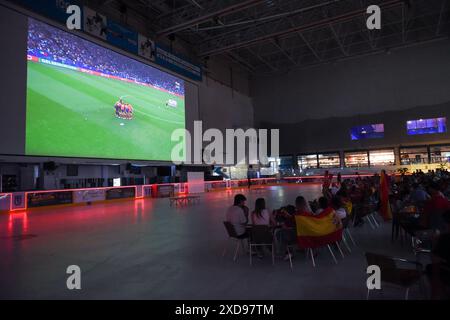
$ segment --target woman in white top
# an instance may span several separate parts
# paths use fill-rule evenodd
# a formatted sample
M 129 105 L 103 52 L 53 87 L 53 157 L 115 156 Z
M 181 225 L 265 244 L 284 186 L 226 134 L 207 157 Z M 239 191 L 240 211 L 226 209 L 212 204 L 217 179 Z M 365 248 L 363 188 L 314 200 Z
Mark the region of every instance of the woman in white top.
M 343 205 L 341 198 L 337 196 L 334 196 L 332 200 L 332 206 L 335 211 L 337 216 L 339 219 L 340 220 L 344 220 L 347 216 L 347 212 Z
M 254 225 L 265 225 L 269 226 L 272 222 L 272 218 L 269 212 L 266 208 L 266 206 L 265 199 L 261 198 L 260 198 L 256 200 L 255 206 L 255 210 L 252 212 L 251 217 L 251 223 Z

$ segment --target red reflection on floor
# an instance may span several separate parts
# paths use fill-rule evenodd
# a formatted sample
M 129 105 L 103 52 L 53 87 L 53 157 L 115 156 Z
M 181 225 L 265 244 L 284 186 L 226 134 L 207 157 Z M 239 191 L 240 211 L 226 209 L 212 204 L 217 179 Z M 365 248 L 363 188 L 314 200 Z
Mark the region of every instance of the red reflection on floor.
M 20 213 L 13 213 L 9 214 L 8 222 L 7 227 L 7 233 L 9 237 L 13 236 L 17 234 L 25 234 L 27 233 L 29 229 L 28 218 L 28 213 L 26 212 L 22 212 Z

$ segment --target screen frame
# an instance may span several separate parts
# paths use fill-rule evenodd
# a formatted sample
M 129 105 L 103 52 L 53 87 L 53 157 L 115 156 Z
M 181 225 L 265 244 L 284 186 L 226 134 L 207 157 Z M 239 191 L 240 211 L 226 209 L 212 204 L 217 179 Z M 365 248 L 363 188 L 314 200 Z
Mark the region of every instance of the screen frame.
M 385 123 L 372 123 L 374 124 L 370 124 L 360 125 L 354 126 L 350 128 L 350 135 L 351 141 L 363 141 L 375 139 L 384 139 L 386 131 L 385 130 Z M 353 133 L 354 129 L 362 129 L 363 127 L 374 126 L 378 126 L 381 125 L 383 126 L 383 133 L 382 131 L 383 136 L 381 137 L 369 137 L 369 136 L 357 139 L 353 139 Z
M 406 121 L 406 132 L 408 136 L 423 136 L 439 134 L 446 134 L 448 131 L 448 121 L 447 116 L 438 116 L 440 117 L 435 117 L 415 119 L 411 120 L 411 119 Z M 445 125 L 445 131 L 441 132 L 434 132 L 416 133 L 412 133 L 410 132 L 416 130 L 414 129 L 409 129 L 408 126 L 410 122 L 426 121 L 431 120 L 438 120 L 440 119 L 444 119 Z M 427 127 L 423 129 L 432 129 L 436 127 L 434 127 Z M 437 129 L 439 128 L 438 126 Z
M 185 128 L 188 132 L 193 130 L 193 120 L 201 119 L 200 96 L 200 91 L 199 84 L 201 83 L 172 71 L 144 58 L 110 44 L 103 40 L 87 34 L 80 30 L 68 30 L 66 26 L 56 21 L 31 11 L 17 4 L 1 1 L 0 6 L 8 10 L 10 10 L 22 16 L 26 21 L 27 26 L 24 31 L 28 38 L 28 19 L 31 18 L 68 33 L 107 49 L 111 50 L 121 55 L 139 62 L 148 66 L 159 70 L 184 81 L 185 83 L 185 107 L 186 111 L 185 124 Z M 109 164 L 125 163 L 131 161 L 142 164 L 155 165 L 159 165 L 174 164 L 169 160 L 128 159 L 95 157 L 48 155 L 27 155 L 25 152 L 25 145 L 26 141 L 23 140 L 24 148 L 21 153 L 0 153 L 0 157 L 19 158 L 23 161 L 53 161 L 57 162 L 76 161 L 80 164 L 84 163 L 90 164 L 94 161 Z M 187 91 L 195 92 L 196 98 L 193 104 L 189 109 L 187 105 Z M 27 58 L 27 44 L 25 44 L 25 52 L 23 52 L 24 61 L 26 64 Z M 22 86 L 25 93 L 27 86 L 27 72 L 25 75 L 25 82 Z M 24 121 L 26 121 L 26 100 L 25 104 L 18 108 L 23 108 L 25 115 Z M 192 90 L 186 88 L 191 86 Z M 188 108 L 191 115 L 188 114 Z

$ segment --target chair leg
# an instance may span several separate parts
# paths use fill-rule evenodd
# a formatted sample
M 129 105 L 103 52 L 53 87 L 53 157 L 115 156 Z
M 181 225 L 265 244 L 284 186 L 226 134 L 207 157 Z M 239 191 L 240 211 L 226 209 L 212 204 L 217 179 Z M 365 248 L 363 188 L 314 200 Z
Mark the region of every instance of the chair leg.
M 343 242 L 349 253 L 352 253 L 351 249 L 349 245 L 345 235 L 343 237 Z
M 345 229 L 346 234 L 349 236 L 350 240 L 355 247 L 356 245 L 356 244 L 352 236 L 350 231 L 347 229 Z
M 391 242 L 394 242 L 395 224 L 393 220 L 392 222 L 391 237 Z
M 410 288 L 408 287 L 405 294 L 405 300 L 408 300 L 409 298 L 409 292 Z
M 235 252 L 234 259 L 232 260 L 236 262 L 237 261 L 238 253 L 239 253 L 240 241 L 237 241 Z
M 311 248 L 312 249 L 308 249 L 310 250 L 311 256 L 313 267 L 316 267 L 316 265 L 314 257 L 313 249 Z
M 327 245 L 328 248 L 330 253 L 331 254 L 333 259 L 336 265 L 337 264 L 338 264 L 337 260 L 332 250 L 330 245 Z
M 274 250 L 275 248 L 273 244 L 271 245 L 272 251 L 272 264 L 275 265 L 275 254 Z
M 365 219 L 369 224 L 372 229 L 375 229 L 375 225 L 374 227 L 373 223 L 369 217 L 370 216 L 366 216 L 364 217 Z
M 382 227 L 381 226 L 377 220 L 374 212 L 371 216 L 372 219 L 374 223 L 376 228 Z
M 291 270 L 293 270 L 293 266 L 292 261 L 291 252 L 289 246 L 287 246 L 287 250 L 289 259 L 290 265 Z
M 222 258 L 224 258 L 227 252 L 228 247 L 230 239 L 229 239 L 224 247 L 223 254 L 222 253 Z
M 340 246 L 339 242 L 336 242 L 336 245 L 340 253 L 342 258 L 344 259 L 345 257 L 343 252 Z

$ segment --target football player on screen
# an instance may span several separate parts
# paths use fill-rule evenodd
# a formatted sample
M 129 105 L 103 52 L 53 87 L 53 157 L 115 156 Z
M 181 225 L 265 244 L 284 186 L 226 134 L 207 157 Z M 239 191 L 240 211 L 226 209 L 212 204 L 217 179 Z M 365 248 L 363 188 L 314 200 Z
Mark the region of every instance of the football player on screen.
M 115 107 L 115 113 L 116 117 L 120 118 L 121 114 L 120 113 L 122 108 L 123 102 L 122 98 L 121 100 L 120 98 L 118 102 L 116 102 Z

